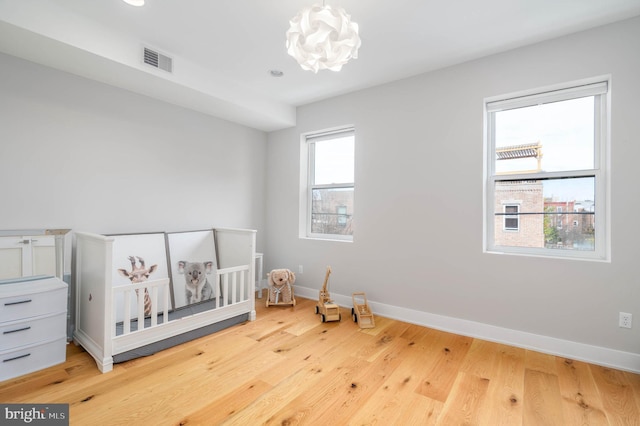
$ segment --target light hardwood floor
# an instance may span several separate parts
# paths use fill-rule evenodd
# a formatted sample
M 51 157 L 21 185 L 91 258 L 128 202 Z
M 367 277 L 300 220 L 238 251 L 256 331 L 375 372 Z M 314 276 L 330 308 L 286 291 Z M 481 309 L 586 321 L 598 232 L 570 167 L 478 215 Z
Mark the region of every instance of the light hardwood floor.
M 70 344 L 65 364 L 0 383 L 0 403 L 69 403 L 71 425 L 295 425 L 535 425 L 640 425 L 640 375 L 438 331 L 376 316 L 376 328 L 362 330 L 351 320 L 350 309 L 342 309 L 342 322 L 321 323 L 314 311 L 315 301 L 299 298 L 295 307 L 264 307 L 264 299 L 257 299 L 258 319 L 147 357 L 116 365 L 112 372 L 101 375 L 89 354 Z

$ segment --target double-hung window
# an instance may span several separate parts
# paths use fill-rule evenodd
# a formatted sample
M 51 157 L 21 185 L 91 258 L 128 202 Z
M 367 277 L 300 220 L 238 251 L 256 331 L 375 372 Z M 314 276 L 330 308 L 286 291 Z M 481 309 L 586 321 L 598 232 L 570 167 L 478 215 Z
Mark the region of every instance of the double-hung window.
M 305 214 L 301 216 L 306 222 L 304 236 L 311 238 L 337 239 L 351 241 L 353 237 L 354 183 L 354 161 L 355 133 L 353 128 L 347 128 L 313 134 L 304 135 L 303 152 L 306 152 L 306 168 L 307 172 L 305 202 L 301 207 Z
M 608 168 L 608 116 L 609 80 L 605 78 L 531 92 L 501 96 L 485 100 L 486 133 L 485 138 L 485 230 L 484 237 L 485 251 L 573 258 L 608 260 L 610 251 L 607 184 Z

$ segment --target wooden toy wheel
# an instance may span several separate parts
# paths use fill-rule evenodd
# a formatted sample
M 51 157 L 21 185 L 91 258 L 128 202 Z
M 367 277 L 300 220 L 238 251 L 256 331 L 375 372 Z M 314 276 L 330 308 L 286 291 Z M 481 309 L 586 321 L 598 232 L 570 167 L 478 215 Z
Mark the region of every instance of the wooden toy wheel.
M 321 314 L 321 322 L 325 323 L 326 321 L 326 316 L 323 314 Z
M 318 314 L 319 312 L 319 308 L 316 304 L 315 309 L 315 314 Z

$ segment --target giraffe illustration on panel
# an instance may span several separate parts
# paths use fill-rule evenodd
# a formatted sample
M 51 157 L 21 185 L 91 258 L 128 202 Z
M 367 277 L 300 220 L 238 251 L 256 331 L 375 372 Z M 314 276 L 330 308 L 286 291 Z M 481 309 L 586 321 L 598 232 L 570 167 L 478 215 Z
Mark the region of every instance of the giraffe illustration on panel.
M 150 275 L 157 269 L 157 265 L 153 265 L 147 269 L 145 266 L 145 260 L 138 256 L 129 256 L 128 258 L 131 263 L 131 270 L 130 272 L 125 269 L 118 269 L 119 273 L 130 280 L 132 284 L 135 284 L 147 281 Z M 144 316 L 150 316 L 152 307 L 150 297 L 147 287 L 144 290 Z M 136 257 L 139 262 L 140 266 L 137 266 L 136 261 Z M 139 298 L 138 289 L 134 290 Z

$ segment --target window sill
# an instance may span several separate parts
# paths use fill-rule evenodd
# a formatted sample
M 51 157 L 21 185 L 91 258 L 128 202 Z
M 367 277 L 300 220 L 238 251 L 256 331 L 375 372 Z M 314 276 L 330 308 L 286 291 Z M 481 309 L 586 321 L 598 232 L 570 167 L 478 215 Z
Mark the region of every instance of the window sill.
M 300 240 L 321 241 L 333 242 L 344 243 L 353 243 L 353 238 L 348 239 L 344 239 L 329 237 L 323 237 L 315 236 L 311 237 L 307 236 L 302 236 L 301 235 Z
M 485 249 L 484 254 L 498 255 L 519 256 L 523 257 L 542 258 L 559 260 L 582 261 L 611 263 L 611 258 L 600 257 L 597 255 L 588 256 L 570 255 L 564 254 L 538 253 L 514 251 L 506 251 L 495 249 Z

